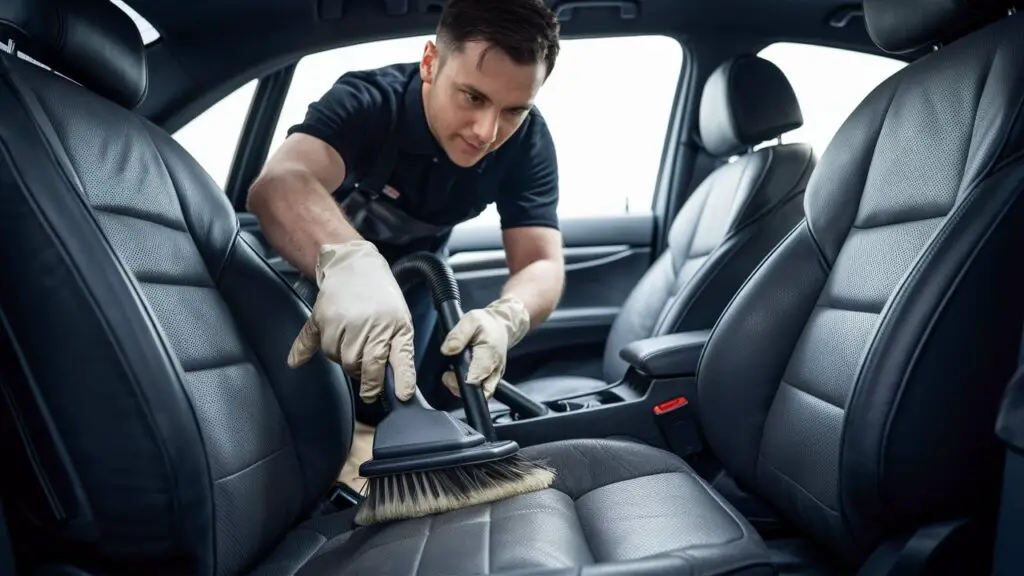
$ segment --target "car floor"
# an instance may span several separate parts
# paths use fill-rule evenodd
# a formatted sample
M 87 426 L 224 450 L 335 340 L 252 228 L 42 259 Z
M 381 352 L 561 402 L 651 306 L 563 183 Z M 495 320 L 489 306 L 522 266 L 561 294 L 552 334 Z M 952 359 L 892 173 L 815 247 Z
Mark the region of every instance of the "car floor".
M 832 563 L 827 559 L 807 540 L 799 538 L 783 538 L 765 541 L 773 562 L 777 569 L 780 576 L 818 576 L 844 574 L 844 569 Z

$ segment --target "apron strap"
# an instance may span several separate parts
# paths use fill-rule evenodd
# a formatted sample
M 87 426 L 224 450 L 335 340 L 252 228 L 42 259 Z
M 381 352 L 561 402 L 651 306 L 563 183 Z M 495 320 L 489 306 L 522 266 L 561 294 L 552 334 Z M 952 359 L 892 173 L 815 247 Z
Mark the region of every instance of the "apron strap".
M 400 145 L 400 138 L 399 119 L 401 115 L 399 103 L 402 101 L 392 95 L 390 104 L 393 111 L 388 133 L 381 150 L 369 174 L 364 178 L 355 183 L 355 187 L 366 192 L 373 198 L 382 193 L 392 175 L 397 162 Z

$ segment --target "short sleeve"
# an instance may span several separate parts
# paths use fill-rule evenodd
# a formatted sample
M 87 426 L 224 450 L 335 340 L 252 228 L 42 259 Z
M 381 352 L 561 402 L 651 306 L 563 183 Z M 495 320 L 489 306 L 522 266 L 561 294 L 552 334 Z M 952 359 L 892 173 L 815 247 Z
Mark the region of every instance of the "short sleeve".
M 321 98 L 310 105 L 302 122 L 289 128 L 287 134 L 304 133 L 324 141 L 338 152 L 348 166 L 357 163 L 361 152 L 368 143 L 368 136 L 385 133 L 389 125 L 393 106 L 387 96 L 388 87 L 380 85 L 374 78 L 356 72 L 342 75 Z
M 502 180 L 496 205 L 501 221 L 501 229 L 532 226 L 559 228 L 557 209 L 559 193 L 557 159 L 554 144 L 546 123 L 539 114 L 531 114 L 529 126 L 517 152 L 517 157 Z

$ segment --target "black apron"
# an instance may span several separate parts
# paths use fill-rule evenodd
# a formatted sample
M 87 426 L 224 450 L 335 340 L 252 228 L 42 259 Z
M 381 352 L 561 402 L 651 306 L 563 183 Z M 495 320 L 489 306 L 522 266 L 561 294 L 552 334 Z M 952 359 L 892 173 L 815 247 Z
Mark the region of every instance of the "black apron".
M 397 163 L 402 136 L 400 103 L 404 98 L 396 99 L 387 137 L 375 162 L 368 174 L 358 177 L 353 184 L 341 187 L 338 191 L 343 198 L 339 203 L 349 222 L 363 238 L 381 247 L 381 245 L 399 249 L 405 246 L 433 239 L 439 244 L 451 230 L 454 224 L 439 225 L 422 221 L 410 216 L 400 209 L 395 199 L 387 195 L 385 191 Z M 460 220 L 467 220 L 482 212 L 487 202 L 482 202 Z M 406 85 L 406 91 L 410 90 L 414 79 L 410 79 Z
M 340 205 L 348 221 L 363 238 L 375 244 L 384 244 L 390 246 L 401 246 L 432 238 L 439 239 L 451 231 L 452 225 L 439 225 L 422 221 L 408 215 L 398 207 L 396 200 L 388 196 L 384 191 L 396 165 L 399 148 L 399 131 L 393 128 L 385 141 L 382 151 L 369 174 L 353 183 L 348 190 L 343 190 L 345 196 Z

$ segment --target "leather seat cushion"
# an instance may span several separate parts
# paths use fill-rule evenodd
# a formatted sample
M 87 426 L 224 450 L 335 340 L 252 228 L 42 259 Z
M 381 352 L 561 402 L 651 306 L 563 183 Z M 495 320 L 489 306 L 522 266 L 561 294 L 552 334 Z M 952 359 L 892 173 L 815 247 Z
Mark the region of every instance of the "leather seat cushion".
M 254 573 L 260 575 L 339 576 L 357 574 L 497 574 L 514 571 L 518 574 L 587 574 L 587 567 L 601 566 L 601 574 L 721 573 L 745 567 L 772 572 L 766 547 L 749 523 L 678 457 L 651 446 L 615 440 L 570 440 L 525 448 L 523 454 L 550 462 L 559 472 L 553 488 L 436 516 L 368 527 L 354 527 L 352 510 L 319 517 L 300 525 Z

